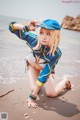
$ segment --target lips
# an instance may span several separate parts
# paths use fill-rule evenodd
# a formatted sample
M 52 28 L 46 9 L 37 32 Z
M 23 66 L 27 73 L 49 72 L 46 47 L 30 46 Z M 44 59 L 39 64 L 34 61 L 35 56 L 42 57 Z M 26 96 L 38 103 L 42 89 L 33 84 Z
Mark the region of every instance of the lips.
M 46 40 L 42 39 L 42 42 L 46 42 Z

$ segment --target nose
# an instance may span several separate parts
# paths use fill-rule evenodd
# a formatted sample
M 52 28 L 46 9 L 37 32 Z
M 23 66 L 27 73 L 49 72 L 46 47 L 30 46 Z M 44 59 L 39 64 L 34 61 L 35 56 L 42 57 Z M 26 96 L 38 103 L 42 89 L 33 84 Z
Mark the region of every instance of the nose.
M 46 39 L 46 34 L 43 34 L 43 39 Z

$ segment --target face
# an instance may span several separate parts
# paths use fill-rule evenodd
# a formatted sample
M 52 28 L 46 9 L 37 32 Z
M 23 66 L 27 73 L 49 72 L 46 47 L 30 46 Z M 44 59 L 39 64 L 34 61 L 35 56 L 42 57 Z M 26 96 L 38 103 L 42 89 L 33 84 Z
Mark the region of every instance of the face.
M 44 46 L 49 46 L 50 38 L 51 40 L 51 35 L 50 30 L 49 30 L 42 28 L 40 30 L 39 37 L 41 44 L 46 45 Z

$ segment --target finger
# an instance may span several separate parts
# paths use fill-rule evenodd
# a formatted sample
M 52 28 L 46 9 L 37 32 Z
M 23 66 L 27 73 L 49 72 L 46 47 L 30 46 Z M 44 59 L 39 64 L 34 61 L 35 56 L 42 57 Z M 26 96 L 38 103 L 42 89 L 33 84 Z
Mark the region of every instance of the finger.
M 27 104 L 29 108 L 31 107 L 30 102 L 27 100 L 24 101 L 27 103 Z
M 33 31 L 36 31 L 34 30 L 38 27 L 36 26 L 30 29 Z
M 36 23 L 37 21 L 36 20 L 32 20 L 31 23 Z
M 31 103 L 28 103 L 28 106 L 29 108 L 32 107 Z
M 35 104 L 34 102 L 32 105 L 33 108 L 36 108 L 37 106 L 36 102 Z
M 35 107 L 37 107 L 37 103 L 33 102 L 30 102 L 29 107 L 37 108 Z
M 32 21 L 31 24 L 33 24 L 35 26 L 39 26 L 39 23 L 36 21 Z

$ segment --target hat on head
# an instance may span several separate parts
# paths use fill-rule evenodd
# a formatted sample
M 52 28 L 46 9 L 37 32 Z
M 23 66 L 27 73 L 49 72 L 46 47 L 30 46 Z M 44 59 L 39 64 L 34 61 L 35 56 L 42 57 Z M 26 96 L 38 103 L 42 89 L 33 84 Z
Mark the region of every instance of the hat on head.
M 49 19 L 48 19 L 44 21 L 39 25 L 39 27 L 44 28 L 51 30 L 60 30 L 61 28 L 60 24 L 55 20 Z

